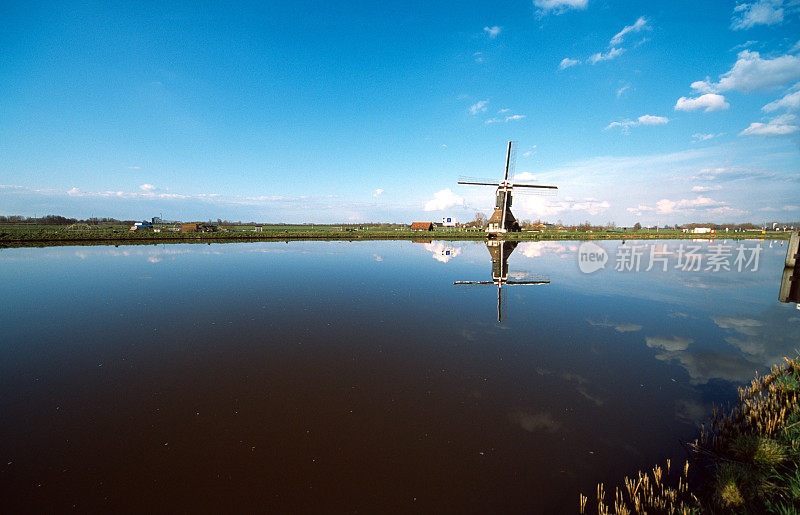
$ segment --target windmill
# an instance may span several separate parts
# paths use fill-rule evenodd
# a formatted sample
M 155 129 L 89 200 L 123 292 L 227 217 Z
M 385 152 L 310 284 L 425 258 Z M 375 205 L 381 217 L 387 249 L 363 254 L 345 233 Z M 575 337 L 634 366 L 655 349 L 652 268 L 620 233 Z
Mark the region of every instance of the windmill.
M 502 289 L 503 285 L 535 285 L 550 284 L 550 279 L 546 276 L 540 276 L 533 280 L 519 281 L 508 281 L 508 258 L 519 243 L 515 241 L 493 240 L 487 240 L 486 244 L 491 256 L 492 262 L 492 281 L 455 281 L 454 285 L 497 285 L 497 318 L 498 322 L 502 322 Z
M 458 181 L 458 184 L 473 185 L 497 186 L 496 195 L 496 203 L 494 211 L 488 221 L 487 234 L 494 234 L 510 232 L 519 232 L 521 228 L 511 211 L 512 199 L 512 191 L 513 187 L 522 188 L 530 188 L 551 191 L 558 190 L 557 186 L 539 185 L 519 183 L 513 183 L 513 171 L 516 155 L 514 142 L 508 142 L 504 176 L 503 180 L 498 184 L 489 180 L 472 180 L 464 178 Z M 508 179 L 511 173 L 512 179 Z

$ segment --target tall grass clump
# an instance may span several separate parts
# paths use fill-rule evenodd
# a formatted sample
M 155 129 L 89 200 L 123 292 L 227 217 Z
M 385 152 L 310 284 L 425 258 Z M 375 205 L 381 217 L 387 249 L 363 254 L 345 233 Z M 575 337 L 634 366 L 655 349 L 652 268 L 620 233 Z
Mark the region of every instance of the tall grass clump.
M 615 496 L 607 498 L 602 484 L 598 486 L 595 504 L 588 503 L 588 498 L 580 494 L 579 513 L 585 513 L 588 507 L 600 514 L 772 513 L 800 513 L 800 409 L 797 402 L 800 397 L 800 360 L 787 358 L 784 365 L 774 367 L 768 375 L 756 379 L 738 391 L 738 401 L 727 411 L 715 410 L 708 424 L 701 427 L 699 437 L 686 445 L 689 457 L 681 471 L 671 471 L 668 459 L 665 469 L 657 466 L 649 472 L 639 472 L 635 478 L 625 478 L 622 486 L 615 489 Z M 690 467 L 693 471 L 690 486 Z

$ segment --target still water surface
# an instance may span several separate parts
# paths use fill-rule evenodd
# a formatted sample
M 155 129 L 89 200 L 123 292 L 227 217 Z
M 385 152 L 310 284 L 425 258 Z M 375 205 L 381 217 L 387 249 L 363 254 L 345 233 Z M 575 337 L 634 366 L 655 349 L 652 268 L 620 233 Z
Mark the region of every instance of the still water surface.
M 498 319 L 495 285 L 454 286 L 455 281 L 492 281 L 492 255 L 484 243 L 340 242 L 296 242 L 149 246 L 0 249 L 0 486 L 6 509 L 108 511 L 245 509 L 284 512 L 575 512 L 580 491 L 591 494 L 599 480 L 608 484 L 668 457 L 681 459 L 680 438 L 690 439 L 713 405 L 734 400 L 736 387 L 796 350 L 800 341 L 800 311 L 777 300 L 786 246 L 762 241 L 757 271 L 682 271 L 674 261 L 646 272 L 646 253 L 640 272 L 613 270 L 622 242 L 600 242 L 610 257 L 605 268 L 592 274 L 580 273 L 575 242 L 521 243 L 508 258 L 508 280 L 550 279 L 550 284 L 503 286 L 502 323 Z M 674 252 L 681 242 L 660 242 Z M 712 243 L 697 243 L 707 254 Z

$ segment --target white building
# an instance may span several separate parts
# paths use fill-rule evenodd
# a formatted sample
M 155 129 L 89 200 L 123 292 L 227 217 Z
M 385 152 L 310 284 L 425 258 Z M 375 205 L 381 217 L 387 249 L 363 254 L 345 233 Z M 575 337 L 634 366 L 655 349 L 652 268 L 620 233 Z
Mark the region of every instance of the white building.
M 451 217 L 444 217 L 442 223 L 443 227 L 455 227 L 456 225 L 456 220 Z
M 704 227 L 697 227 L 692 230 L 692 233 L 699 234 L 714 233 L 715 231 L 710 228 Z

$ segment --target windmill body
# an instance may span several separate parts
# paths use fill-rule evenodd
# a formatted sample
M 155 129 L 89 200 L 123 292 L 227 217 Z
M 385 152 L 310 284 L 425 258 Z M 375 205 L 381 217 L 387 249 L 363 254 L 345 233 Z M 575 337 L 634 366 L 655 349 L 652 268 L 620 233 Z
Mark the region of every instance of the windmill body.
M 514 216 L 511 211 L 512 199 L 512 191 L 514 187 L 542 189 L 547 190 L 556 190 L 557 186 L 551 186 L 516 183 L 509 179 L 510 172 L 513 174 L 514 159 L 515 155 L 513 141 L 508 142 L 504 176 L 502 181 L 497 184 L 495 207 L 492 216 L 488 219 L 487 234 L 499 234 L 509 232 L 519 232 L 521 229 L 520 225 Z M 468 185 L 479 185 L 494 186 L 494 183 L 468 180 L 461 180 L 457 183 Z

